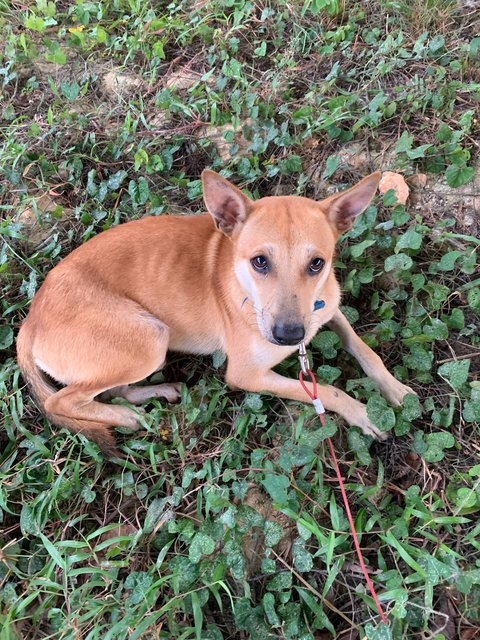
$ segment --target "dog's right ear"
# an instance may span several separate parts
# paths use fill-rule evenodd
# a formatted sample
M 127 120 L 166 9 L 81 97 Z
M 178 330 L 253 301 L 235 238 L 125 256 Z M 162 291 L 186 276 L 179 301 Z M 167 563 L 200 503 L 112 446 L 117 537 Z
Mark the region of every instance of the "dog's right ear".
M 352 225 L 356 217 L 366 209 L 375 195 L 381 176 L 381 172 L 376 172 L 364 178 L 358 183 L 352 187 L 344 191 L 335 194 L 320 202 L 320 204 L 327 214 L 327 218 L 339 234 L 349 229 Z
M 226 235 L 230 235 L 245 222 L 251 207 L 252 201 L 233 185 L 217 173 L 207 169 L 202 172 L 203 195 L 205 204 L 209 212 L 213 217 L 218 229 Z

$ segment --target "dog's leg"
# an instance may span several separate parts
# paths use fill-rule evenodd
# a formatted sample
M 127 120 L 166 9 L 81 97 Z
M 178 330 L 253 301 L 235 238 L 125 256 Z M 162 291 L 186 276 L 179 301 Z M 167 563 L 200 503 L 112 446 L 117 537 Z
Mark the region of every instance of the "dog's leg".
M 406 394 L 416 394 L 411 388 L 403 384 L 394 378 L 386 368 L 381 359 L 371 348 L 367 346 L 355 332 L 341 311 L 338 310 L 328 324 L 339 336 L 342 340 L 343 346 L 350 354 L 354 356 L 361 366 L 364 371 L 376 384 L 382 394 L 393 406 L 400 406 Z
M 86 390 L 76 385 L 69 385 L 48 398 L 45 403 L 45 410 L 47 414 L 59 418 L 70 418 L 87 423 L 89 421 L 106 425 L 126 427 L 132 430 L 137 430 L 140 426 L 137 412 L 127 407 L 102 403 L 93 399 L 97 394 L 94 389 Z
M 150 387 L 132 387 L 128 385 L 141 381 L 159 369 L 164 362 L 169 342 L 169 330 L 167 326 L 133 303 L 111 299 L 109 314 L 88 316 L 77 330 L 73 340 L 68 334 L 68 327 L 63 328 L 65 336 L 57 336 L 49 342 L 51 360 L 47 361 L 51 377 L 67 385 L 44 400 L 44 410 L 52 422 L 84 433 L 99 444 L 105 452 L 115 451 L 113 437 L 110 433 L 110 427 L 120 426 L 135 430 L 140 427 L 139 415 L 143 410 L 105 403 L 98 400 L 123 395 L 133 402 L 141 402 L 151 397 L 162 396 L 173 400 L 178 398 L 178 387 L 171 385 L 154 385 Z M 46 361 L 45 352 L 37 356 L 42 363 Z
M 247 391 L 256 392 L 267 392 L 280 397 L 310 403 L 310 399 L 298 380 L 287 378 L 270 370 L 266 371 L 260 369 L 255 371 L 252 367 L 229 361 L 226 377 L 227 383 L 231 386 L 240 388 Z M 386 439 L 387 435 L 379 430 L 368 417 L 365 405 L 351 397 L 342 391 L 330 385 L 318 385 L 317 390 L 318 395 L 326 410 L 335 412 L 345 419 L 350 426 L 358 426 L 366 434 L 380 440 Z M 309 381 L 308 388 L 312 391 L 312 385 Z
M 110 389 L 100 394 L 98 398 L 101 402 L 110 400 L 114 398 L 120 397 L 125 399 L 132 404 L 139 405 L 153 398 L 164 398 L 169 402 L 173 403 L 179 399 L 181 390 L 181 383 L 163 383 L 165 384 L 138 386 L 123 385 Z

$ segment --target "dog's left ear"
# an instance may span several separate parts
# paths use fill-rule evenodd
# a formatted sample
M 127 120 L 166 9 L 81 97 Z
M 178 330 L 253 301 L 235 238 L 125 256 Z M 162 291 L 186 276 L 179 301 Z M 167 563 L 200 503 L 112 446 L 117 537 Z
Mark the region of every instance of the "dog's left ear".
M 203 195 L 205 204 L 208 210 L 214 219 L 218 229 L 227 235 L 231 235 L 235 229 L 242 225 L 245 221 L 252 205 L 252 201 L 233 185 L 217 173 L 207 169 L 202 172 Z
M 321 207 L 325 212 L 329 220 L 336 230 L 341 233 L 349 229 L 352 225 L 356 217 L 367 208 L 376 192 L 381 176 L 381 172 L 376 172 L 361 180 L 359 183 L 348 189 L 332 196 L 320 202 Z

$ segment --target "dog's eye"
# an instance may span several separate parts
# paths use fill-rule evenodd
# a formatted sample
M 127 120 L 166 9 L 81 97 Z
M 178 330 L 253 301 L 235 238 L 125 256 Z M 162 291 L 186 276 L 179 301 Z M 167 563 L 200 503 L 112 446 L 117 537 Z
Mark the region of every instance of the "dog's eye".
M 317 274 L 323 269 L 325 262 L 322 258 L 318 257 L 316 257 L 311 261 L 307 271 L 311 274 Z
M 269 265 L 268 260 L 262 255 L 261 255 L 254 257 L 251 261 L 252 267 L 258 272 L 267 272 L 269 269 Z

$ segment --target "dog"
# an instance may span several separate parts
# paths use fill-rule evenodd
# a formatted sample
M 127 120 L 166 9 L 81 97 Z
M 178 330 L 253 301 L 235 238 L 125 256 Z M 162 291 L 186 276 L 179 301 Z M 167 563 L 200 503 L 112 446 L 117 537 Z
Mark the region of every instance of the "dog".
M 271 369 L 293 353 L 301 342 L 308 344 L 322 326 L 327 325 L 339 335 L 346 350 L 352 354 L 390 404 L 398 406 L 412 390 L 391 376 L 380 358 L 357 335 L 339 308 L 340 290 L 333 267 L 336 240 L 371 202 L 381 175 L 374 172 L 354 186 L 318 202 L 299 196 L 272 196 L 254 201 L 220 175 L 207 169 L 202 174 L 204 200 L 208 213 L 200 215 L 147 217 L 117 226 L 97 235 L 73 251 L 50 272 L 31 303 L 30 310 L 18 333 L 17 348 L 19 367 L 39 407 L 52 423 L 83 434 L 97 443 L 106 457 L 119 456 L 111 427 L 118 426 L 134 430 L 140 427 L 139 412 L 126 406 L 110 404 L 106 401 L 119 396 L 136 405 L 156 397 L 172 402 L 179 398 L 180 385 L 176 383 L 145 386 L 134 385 L 163 367 L 168 350 L 194 354 L 210 354 L 219 349 L 227 354 L 226 382 L 230 387 L 252 392 L 267 392 L 283 398 L 306 402 L 310 400 L 298 381 L 278 374 Z M 349 425 L 357 425 L 364 433 L 381 440 L 385 436 L 369 419 L 365 405 L 331 385 L 319 385 L 319 397 L 326 409 L 340 415 Z

